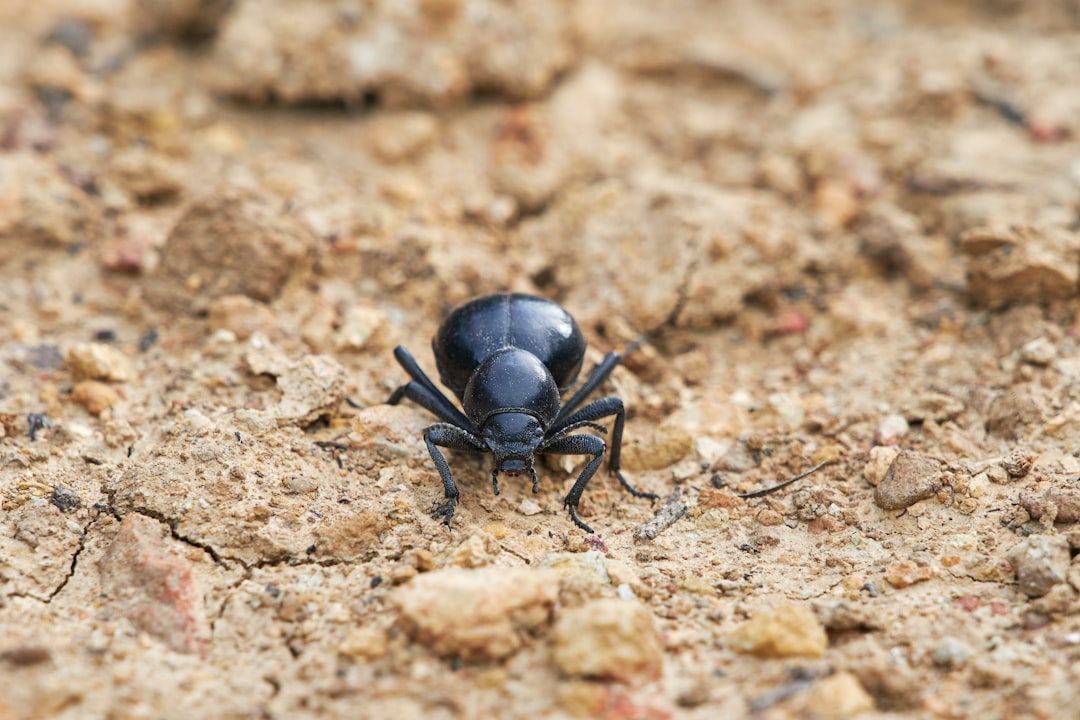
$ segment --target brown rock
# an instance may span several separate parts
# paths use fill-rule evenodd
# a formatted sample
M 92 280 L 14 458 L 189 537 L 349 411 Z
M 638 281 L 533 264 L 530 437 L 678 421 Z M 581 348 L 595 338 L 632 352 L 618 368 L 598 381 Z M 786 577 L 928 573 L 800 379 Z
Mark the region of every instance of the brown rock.
M 1065 581 L 1070 566 L 1071 558 L 1067 539 L 1060 535 L 1037 535 L 1028 538 L 1013 548 L 1008 555 L 1008 559 L 1016 574 L 1020 590 L 1029 597 L 1033 598 L 1045 596 L 1054 585 Z
M 990 433 L 1006 439 L 1015 439 L 1024 434 L 1028 425 L 1040 422 L 1042 418 L 1042 412 L 1038 395 L 1029 386 L 1016 386 L 994 399 L 987 412 L 986 427 Z
M 203 593 L 193 576 L 193 566 L 173 540 L 166 538 L 165 526 L 150 518 L 135 513 L 125 517 L 115 538 L 98 565 L 103 595 L 118 613 L 129 620 L 140 630 L 158 639 L 177 652 L 188 653 L 204 653 L 210 633 L 203 602 Z
M 1017 301 L 1045 303 L 1057 299 L 1076 297 L 1080 277 L 1080 234 L 1058 227 L 1013 226 L 1006 229 L 978 228 L 962 233 L 958 240 L 967 260 L 968 285 L 975 300 L 984 306 L 995 308 Z
M 932 497 L 942 486 L 942 472 L 940 464 L 937 460 L 911 451 L 902 451 L 894 460 L 887 472 L 875 489 L 874 498 L 877 505 L 883 509 L 890 510 L 906 508 L 920 500 Z
M 1028 513 L 1032 519 L 1039 520 L 1048 515 L 1052 516 L 1054 522 L 1067 523 L 1072 523 L 1080 521 L 1080 489 L 1074 488 L 1050 488 L 1043 492 L 1034 491 L 1021 493 L 1020 499 L 1021 505 Z
M 306 225 L 282 211 L 280 201 L 233 187 L 193 203 L 180 218 L 168 237 L 162 251 L 160 266 L 145 285 L 146 298 L 159 307 L 176 311 L 191 312 L 205 309 L 213 298 L 234 294 L 242 294 L 264 302 L 275 298 L 289 279 L 311 267 L 316 240 Z
M 656 679 L 660 675 L 663 657 L 661 645 L 649 609 L 635 600 L 597 599 L 562 613 L 556 623 L 554 631 L 553 661 L 563 675 L 574 677 L 613 679 L 623 682 L 638 682 Z
M 395 600 L 400 610 L 402 623 L 415 640 L 430 647 L 438 654 L 470 660 L 499 659 L 514 653 L 525 643 L 528 635 L 536 633 L 548 623 L 559 592 L 559 577 L 556 571 L 493 567 L 473 570 L 445 569 L 419 575 L 395 592 Z

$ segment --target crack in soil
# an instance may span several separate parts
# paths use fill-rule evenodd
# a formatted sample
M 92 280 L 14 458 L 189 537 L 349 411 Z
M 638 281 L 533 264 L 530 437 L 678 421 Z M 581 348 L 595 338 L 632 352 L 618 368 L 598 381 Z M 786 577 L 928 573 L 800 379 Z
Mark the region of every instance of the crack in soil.
M 79 544 L 72 557 L 68 572 L 56 588 L 52 590 L 44 602 L 48 605 L 63 590 L 74 575 L 76 571 L 79 558 L 85 548 L 91 527 L 99 522 L 99 515 L 95 515 L 92 519 L 89 520 L 83 528 L 80 537 Z

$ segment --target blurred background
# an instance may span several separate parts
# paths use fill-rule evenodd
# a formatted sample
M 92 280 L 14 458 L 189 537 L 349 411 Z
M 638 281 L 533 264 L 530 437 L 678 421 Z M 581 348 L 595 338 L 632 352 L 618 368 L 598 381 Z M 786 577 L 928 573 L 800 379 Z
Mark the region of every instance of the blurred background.
M 79 717 L 527 716 L 836 718 L 897 712 L 942 717 L 1063 717 L 1075 701 L 1080 575 L 1070 569 L 1080 505 L 1080 355 L 1080 4 L 1075 0 L 775 0 L 2 0 L 0 33 L 0 718 Z M 404 378 L 390 351 L 401 342 L 434 374 L 429 339 L 450 307 L 486 292 L 525 291 L 559 300 L 580 322 L 591 345 L 586 365 L 650 332 L 651 340 L 615 372 L 611 388 L 629 408 L 623 468 L 633 482 L 686 515 L 653 542 L 635 536 L 654 510 L 599 473 L 584 496 L 582 514 L 601 536 L 587 540 L 568 523 L 560 501 L 579 470 L 573 459 L 545 464 L 539 496 L 510 482 L 495 499 L 483 459 L 452 458 L 463 499 L 451 534 L 428 517 L 442 490 L 419 435 L 431 418 L 416 407 L 380 404 Z M 567 640 L 593 629 L 550 630 L 572 608 L 631 595 L 647 609 L 640 669 L 588 671 L 564 659 Z M 464 594 L 542 608 L 534 625 L 462 612 L 432 627 L 449 586 L 401 594 L 448 569 L 489 567 Z M 793 625 L 818 628 L 821 638 L 788 653 L 732 633 L 784 600 L 801 607 Z M 787 492 L 748 502 L 737 498 L 827 459 L 835 464 Z M 454 628 L 498 627 L 508 641 L 460 639 Z

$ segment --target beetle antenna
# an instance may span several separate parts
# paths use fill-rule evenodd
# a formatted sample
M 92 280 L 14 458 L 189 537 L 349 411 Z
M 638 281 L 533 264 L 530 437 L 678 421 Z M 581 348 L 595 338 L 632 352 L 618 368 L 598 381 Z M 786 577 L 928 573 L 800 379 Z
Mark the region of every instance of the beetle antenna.
M 500 490 L 498 484 L 498 467 L 496 466 L 492 473 L 492 483 L 493 491 L 495 495 L 500 495 Z
M 529 469 L 532 481 L 532 490 L 533 494 L 537 494 L 539 491 L 539 481 L 537 473 L 534 467 L 530 465 Z

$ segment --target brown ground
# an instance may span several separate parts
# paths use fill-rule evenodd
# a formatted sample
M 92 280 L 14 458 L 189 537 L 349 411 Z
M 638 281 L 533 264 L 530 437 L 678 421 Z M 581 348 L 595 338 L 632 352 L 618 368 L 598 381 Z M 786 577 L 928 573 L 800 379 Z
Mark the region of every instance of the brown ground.
M 6 0 L 0 17 L 0 718 L 606 717 L 611 718 L 1072 717 L 1080 684 L 1080 531 L 1080 298 L 1080 6 L 1074 1 L 727 1 L 311 2 L 307 0 Z M 494 497 L 486 458 L 451 457 L 463 497 L 451 532 L 429 517 L 442 489 L 419 434 L 431 418 L 417 407 L 380 404 L 404 377 L 390 353 L 401 342 L 433 373 L 429 339 L 450 306 L 504 288 L 539 293 L 564 303 L 590 338 L 589 364 L 651 329 L 653 340 L 616 371 L 611 385 L 629 407 L 623 467 L 631 482 L 662 497 L 654 508 L 598 473 L 580 507 L 595 536 L 576 530 L 561 505 L 580 464 L 544 461 L 540 494 L 507 477 Z M 828 459 L 837 461 L 793 486 L 759 499 L 738 498 Z

